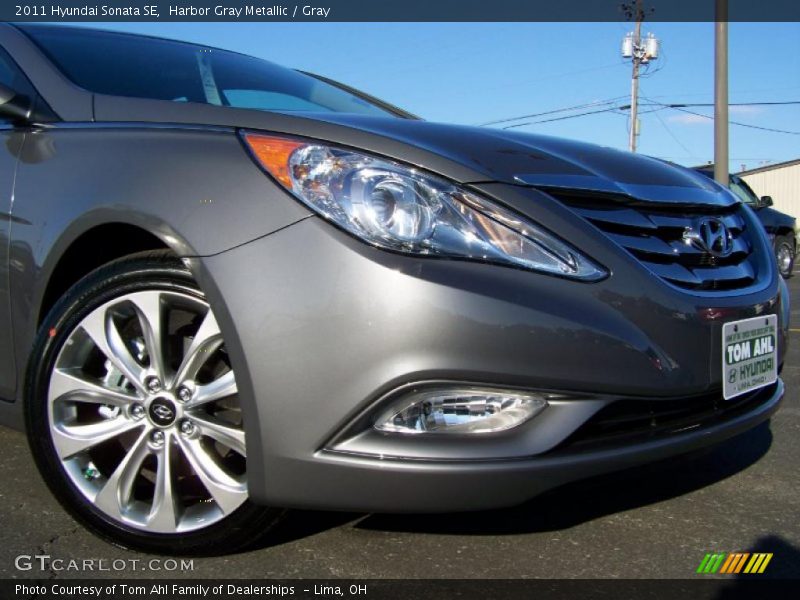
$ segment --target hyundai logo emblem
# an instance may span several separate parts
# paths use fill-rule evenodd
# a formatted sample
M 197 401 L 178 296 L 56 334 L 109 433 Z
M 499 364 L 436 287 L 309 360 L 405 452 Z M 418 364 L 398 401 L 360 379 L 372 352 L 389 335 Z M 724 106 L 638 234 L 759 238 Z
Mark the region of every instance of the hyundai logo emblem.
M 715 257 L 721 258 L 730 255 L 733 250 L 733 240 L 731 232 L 722 220 L 712 217 L 705 217 L 697 220 L 692 226 L 685 229 L 682 238 L 685 243 L 694 247 Z
M 159 426 L 167 426 L 174 422 L 176 415 L 176 409 L 171 401 L 163 398 L 157 398 L 150 404 L 149 411 L 150 418 L 153 423 Z

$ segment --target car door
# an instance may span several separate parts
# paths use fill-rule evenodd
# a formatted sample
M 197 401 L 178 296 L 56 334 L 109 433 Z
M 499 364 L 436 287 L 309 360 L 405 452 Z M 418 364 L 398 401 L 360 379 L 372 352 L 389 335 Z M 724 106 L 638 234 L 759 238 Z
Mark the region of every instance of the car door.
M 21 145 L 23 133 L 15 129 L 10 121 L 0 116 L 0 400 L 13 400 L 16 386 L 16 369 L 13 351 L 13 335 L 11 327 L 9 284 L 9 234 L 12 216 L 13 187 L 18 151 Z M 30 94 L 31 86 L 8 54 L 0 46 L 0 83 L 16 91 Z

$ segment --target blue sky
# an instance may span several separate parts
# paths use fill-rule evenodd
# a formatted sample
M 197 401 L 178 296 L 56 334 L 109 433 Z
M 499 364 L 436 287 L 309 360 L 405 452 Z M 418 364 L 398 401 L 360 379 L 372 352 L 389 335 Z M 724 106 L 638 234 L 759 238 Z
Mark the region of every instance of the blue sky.
M 92 26 L 175 38 L 231 49 L 337 79 L 398 105 L 429 120 L 472 124 L 618 98 L 619 104 L 629 104 L 631 64 L 620 57 L 621 38 L 633 27 L 628 23 L 237 23 L 105 23 Z M 731 23 L 730 28 L 730 103 L 800 100 L 800 23 Z M 642 102 L 713 102 L 713 23 L 646 23 L 642 31 L 654 33 L 662 42 L 662 53 L 641 83 Z M 668 108 L 642 114 L 639 151 L 689 165 L 704 163 L 713 158 L 713 121 Z M 731 125 L 731 171 L 800 157 L 800 135 L 764 131 Z M 627 149 L 627 116 L 615 111 L 522 127 L 518 130 L 567 137 Z M 771 128 L 800 132 L 800 105 L 731 107 L 730 120 Z M 551 116 L 564 116 L 608 106 L 601 105 Z M 714 114 L 712 108 L 690 108 L 706 115 Z

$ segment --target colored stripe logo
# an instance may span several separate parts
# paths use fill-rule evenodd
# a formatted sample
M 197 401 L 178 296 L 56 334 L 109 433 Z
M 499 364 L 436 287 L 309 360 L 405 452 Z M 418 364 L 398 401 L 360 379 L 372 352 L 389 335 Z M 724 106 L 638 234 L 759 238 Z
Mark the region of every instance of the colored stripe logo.
M 773 553 L 750 553 L 740 552 L 738 553 L 707 553 L 696 570 L 696 573 L 703 574 L 738 574 L 742 573 L 747 574 L 762 574 L 773 557 Z

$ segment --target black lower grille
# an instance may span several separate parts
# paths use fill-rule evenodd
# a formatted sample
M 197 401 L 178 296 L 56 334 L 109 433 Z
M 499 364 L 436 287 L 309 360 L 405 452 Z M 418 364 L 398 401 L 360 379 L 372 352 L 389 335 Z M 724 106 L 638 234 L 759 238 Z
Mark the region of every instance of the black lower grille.
M 684 289 L 706 291 L 743 289 L 753 284 L 757 277 L 757 268 L 752 256 L 752 246 L 746 222 L 741 213 L 742 209 L 739 204 L 727 207 L 701 207 L 657 205 L 586 196 L 563 191 L 551 192 L 552 195 L 602 231 L 611 239 L 634 256 L 652 272 L 671 284 Z M 717 256 L 691 242 L 687 235 L 698 230 L 702 221 L 711 218 L 717 223 L 722 223 L 729 234 L 729 246 L 726 256 Z
M 553 451 L 578 451 L 592 449 L 603 446 L 613 446 L 639 443 L 717 424 L 745 413 L 768 401 L 775 392 L 777 383 L 729 400 L 724 400 L 720 391 L 701 396 L 681 399 L 627 399 L 615 401 L 600 410 Z

